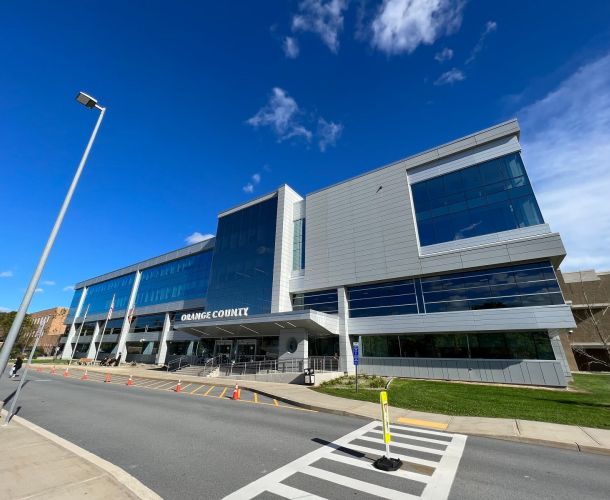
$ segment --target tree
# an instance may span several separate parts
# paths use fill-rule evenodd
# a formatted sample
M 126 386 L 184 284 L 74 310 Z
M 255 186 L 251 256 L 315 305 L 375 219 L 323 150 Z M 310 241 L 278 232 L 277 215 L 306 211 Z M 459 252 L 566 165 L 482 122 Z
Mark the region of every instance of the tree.
M 37 327 L 32 320 L 31 316 L 26 314 L 16 341 L 15 346 L 21 353 L 24 353 L 27 349 L 33 345 L 35 339 L 35 335 L 37 331 Z M 4 341 L 8 333 L 16 315 L 16 311 L 12 311 L 14 312 L 0 313 L 0 340 Z

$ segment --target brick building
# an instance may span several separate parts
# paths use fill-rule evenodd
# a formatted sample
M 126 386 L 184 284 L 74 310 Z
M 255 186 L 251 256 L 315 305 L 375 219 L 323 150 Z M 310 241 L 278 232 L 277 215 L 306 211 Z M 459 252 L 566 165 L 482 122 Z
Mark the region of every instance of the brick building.
M 571 307 L 577 326 L 568 334 L 575 365 L 570 367 L 574 370 L 593 371 L 610 371 L 610 357 L 606 346 L 610 343 L 610 271 L 602 272 L 597 272 L 593 270 L 584 270 L 575 272 L 557 273 L 560 285 L 567 303 L 571 303 Z
M 55 347 L 59 345 L 59 340 L 65 329 L 64 323 L 68 313 L 68 308 L 62 307 L 56 307 L 29 314 L 37 328 L 42 323 L 46 321 L 44 328 L 44 333 L 39 343 L 39 348 L 47 355 L 53 355 Z

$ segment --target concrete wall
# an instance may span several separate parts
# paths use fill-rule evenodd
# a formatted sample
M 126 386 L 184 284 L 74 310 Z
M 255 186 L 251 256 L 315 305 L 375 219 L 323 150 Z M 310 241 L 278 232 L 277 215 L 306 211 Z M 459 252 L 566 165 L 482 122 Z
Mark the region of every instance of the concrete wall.
M 358 371 L 363 374 L 374 375 L 416 378 L 445 380 L 466 381 L 564 387 L 568 384 L 560 361 L 534 360 L 490 360 L 466 359 L 412 358 L 386 358 L 362 357 Z

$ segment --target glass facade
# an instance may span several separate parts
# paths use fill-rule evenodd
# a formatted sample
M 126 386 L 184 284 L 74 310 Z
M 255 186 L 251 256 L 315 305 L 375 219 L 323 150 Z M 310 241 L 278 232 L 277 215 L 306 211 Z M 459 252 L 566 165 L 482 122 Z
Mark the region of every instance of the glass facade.
M 552 265 L 547 261 L 534 263 L 500 267 L 482 270 L 438 275 L 429 277 L 352 287 L 348 287 L 348 296 L 350 317 L 380 316 L 402 314 L 433 313 L 455 311 L 565 304 Z
M 387 283 L 383 283 L 352 287 L 348 287 L 349 317 L 379 316 L 383 315 L 416 314 L 418 310 L 414 280 L 402 280 Z
M 519 153 L 514 153 L 411 185 L 419 235 L 420 244 L 424 246 L 544 223 L 544 222 Z
M 122 327 L 124 319 L 122 318 L 114 318 L 116 319 L 111 319 L 107 322 L 105 332 L 104 330 L 104 335 L 111 335 L 116 334 L 116 335 L 120 334 Z M 100 336 L 102 333 L 102 329 L 104 326 L 104 321 L 100 321 Z
M 207 251 L 179 259 L 143 270 L 141 276 L 135 303 L 137 307 L 147 306 L 171 302 L 202 298 L 206 298 L 212 259 L 212 251 Z
M 157 332 L 162 331 L 164 323 L 165 317 L 165 312 L 160 314 L 155 314 L 139 316 L 135 318 L 130 327 L 130 332 L 140 333 Z
M 429 313 L 449 311 L 471 310 L 563 304 L 564 302 L 553 268 L 548 261 L 482 270 L 434 276 L 421 279 L 425 312 Z
M 71 323 L 74 318 L 80 300 L 83 292 L 83 288 L 75 290 L 69 309 L 68 314 L 65 321 L 66 324 Z
M 334 314 L 338 314 L 338 298 L 337 289 L 331 289 L 325 290 L 296 294 L 293 294 L 292 300 L 293 304 L 293 310 L 314 310 Z
M 115 300 L 114 311 L 126 310 L 135 277 L 135 273 L 126 275 L 93 285 L 88 289 L 81 313 L 81 317 L 90 305 L 88 315 L 108 312 L 114 294 Z
M 292 271 L 298 271 L 303 270 L 305 266 L 305 219 L 300 219 L 293 222 L 293 250 Z
M 240 307 L 249 307 L 249 315 L 271 313 L 271 301 L 277 213 L 277 196 L 269 199 L 219 218 L 208 296 L 208 309 L 213 310 Z
M 544 332 L 500 332 L 494 333 L 427 334 L 423 335 L 371 335 L 362 337 L 362 356 L 373 357 L 447 358 L 504 359 L 531 359 L 554 360 L 555 358 L 548 334 Z

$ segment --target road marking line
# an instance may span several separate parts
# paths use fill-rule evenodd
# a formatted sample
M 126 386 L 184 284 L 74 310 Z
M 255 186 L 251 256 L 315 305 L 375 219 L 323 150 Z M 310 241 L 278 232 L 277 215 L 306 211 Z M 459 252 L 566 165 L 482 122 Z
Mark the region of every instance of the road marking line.
M 190 394 L 194 394 L 200 389 L 204 387 L 205 387 L 205 385 L 201 385 L 201 384 L 197 386 L 194 390 L 190 392 Z
M 279 406 L 279 403 L 277 399 L 273 399 L 273 402 L 275 406 Z
M 149 387 L 149 388 L 154 389 L 156 389 L 161 386 L 167 383 L 168 382 L 163 380 L 161 381 L 156 380 L 156 381 L 152 383 Z
M 400 423 L 404 424 L 443 430 L 447 429 L 448 425 L 447 423 L 443 423 L 431 421 L 412 418 L 405 417 L 401 417 L 396 420 Z
M 173 381 L 171 381 L 167 382 L 167 381 L 162 384 L 154 388 L 157 389 L 162 390 L 166 390 L 173 386 L 175 382 Z
M 382 471 L 373 467 L 372 468 L 372 463 L 367 463 L 359 459 L 348 457 L 334 453 L 323 456 L 322 458 L 331 460 L 368 470 L 369 471 L 375 471 L 384 474 L 388 474 L 415 481 L 426 483 L 430 481 L 431 476 L 414 472 L 407 471 L 400 469 L 396 471 Z
M 411 456 L 405 454 L 397 453 L 392 449 L 391 452 L 392 457 L 396 457 L 408 462 L 420 465 L 429 466 L 427 467 L 436 468 L 440 462 L 431 461 Z M 366 453 L 373 454 L 380 456 L 384 454 L 384 450 L 376 449 L 350 443 L 346 445 L 345 444 L 345 448 Z M 354 439 L 361 439 L 358 437 Z
M 415 432 L 432 436 L 439 436 L 451 438 L 454 434 L 425 429 L 417 427 L 413 427 L 401 425 L 397 425 L 391 424 L 390 426 L 393 430 L 409 432 Z M 379 423 L 379 427 L 381 427 L 381 423 Z
M 255 391 L 253 394 L 253 399 L 255 403 L 258 403 L 258 395 Z
M 183 391 L 190 386 L 194 384 L 192 383 L 187 383 L 186 385 L 181 387 L 182 392 Z
M 446 452 L 442 457 L 433 474 L 433 480 L 425 488 L 421 496 L 422 500 L 443 500 L 448 498 L 453 482 L 455 478 L 461 457 L 462 457 L 466 442 L 466 435 L 455 434 L 451 443 Z
M 432 454 L 439 455 L 439 456 L 443 454 L 443 451 L 438 450 L 419 446 L 402 443 L 392 441 L 390 446 L 395 447 L 408 449 L 416 451 L 420 451 Z M 381 439 L 370 437 L 365 436 L 361 436 L 357 439 L 372 442 L 383 445 L 384 441 Z
M 224 387 L 224 388 L 220 394 L 220 395 L 216 397 L 220 398 L 223 398 L 225 394 L 226 393 L 228 388 L 226 387 Z
M 401 438 L 415 440 L 417 441 L 431 443 L 444 445 L 446 446 L 450 444 L 450 441 L 429 438 L 425 438 L 408 434 L 397 432 L 393 430 L 391 434 L 394 436 Z M 369 432 L 371 433 L 383 435 L 383 431 L 380 429 L 374 429 Z
M 208 396 L 211 391 L 216 387 L 214 386 L 210 386 L 210 388 L 205 392 L 204 396 Z
M 391 489 L 381 486 L 331 472 L 307 465 L 306 464 L 299 472 L 346 487 L 374 495 L 393 500 L 420 499 L 420 497 Z
M 295 500 L 305 499 L 308 500 L 327 500 L 323 497 L 317 496 L 290 486 L 280 483 L 276 483 L 270 487 L 267 491 L 271 493 L 288 499 Z

